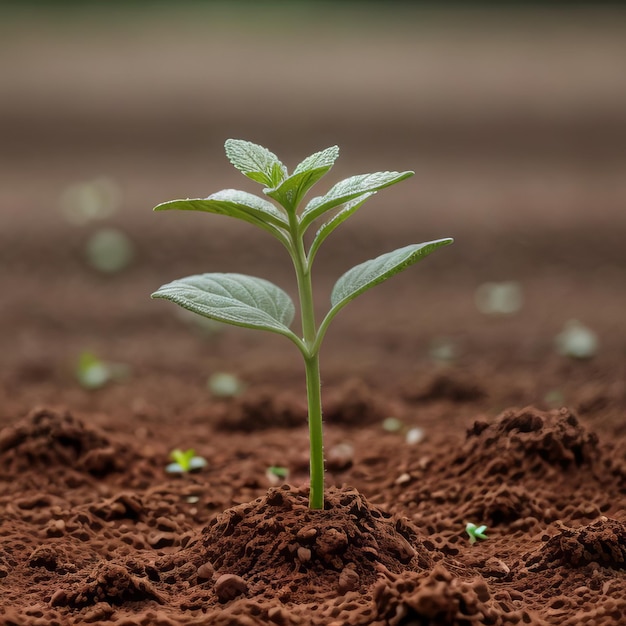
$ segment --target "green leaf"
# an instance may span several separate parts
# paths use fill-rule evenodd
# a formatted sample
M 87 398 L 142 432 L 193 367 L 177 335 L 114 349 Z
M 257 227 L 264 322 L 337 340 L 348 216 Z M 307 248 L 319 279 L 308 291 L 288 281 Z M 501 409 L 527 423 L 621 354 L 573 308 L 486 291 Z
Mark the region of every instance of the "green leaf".
M 309 262 L 310 264 L 321 244 L 333 231 L 351 215 L 368 199 L 377 192 L 368 192 L 350 201 L 335 215 L 321 226 L 318 230 L 311 245 L 309 253 Z
M 375 191 L 394 184 L 413 175 L 413 171 L 393 172 L 381 172 L 354 176 L 341 181 L 334 186 L 323 196 L 313 198 L 307 205 L 301 215 L 301 233 L 305 230 L 314 220 L 327 211 L 336 207 L 365 193 Z
M 232 165 L 248 177 L 271 188 L 278 186 L 287 175 L 287 169 L 277 157 L 269 150 L 259 145 L 244 140 L 228 139 L 225 143 L 226 154 Z
M 226 189 L 210 195 L 204 199 L 194 199 L 174 200 L 159 204 L 154 209 L 155 211 L 168 210 L 180 210 L 201 211 L 235 217 L 259 225 L 269 222 L 280 227 L 288 227 L 283 214 L 270 202 L 253 194 L 243 191 L 232 189 Z
M 159 288 L 151 297 L 169 300 L 190 311 L 218 321 L 234 325 L 265 330 L 285 335 L 293 339 L 294 335 L 288 328 L 293 320 L 295 309 L 292 301 L 288 294 L 269 281 L 251 276 L 233 273 L 208 273 L 176 280 Z
M 295 211 L 300 202 L 309 189 L 326 173 L 330 170 L 339 155 L 339 149 L 336 145 L 307 157 L 297 166 L 292 175 L 288 177 L 276 188 L 264 190 L 266 194 L 279 202 L 289 211 Z
M 331 312 L 339 309 L 365 291 L 389 278 L 424 258 L 438 248 L 453 243 L 452 239 L 448 238 L 419 244 L 413 244 L 385 254 L 355 266 L 338 279 L 331 293 L 331 302 L 333 306 Z

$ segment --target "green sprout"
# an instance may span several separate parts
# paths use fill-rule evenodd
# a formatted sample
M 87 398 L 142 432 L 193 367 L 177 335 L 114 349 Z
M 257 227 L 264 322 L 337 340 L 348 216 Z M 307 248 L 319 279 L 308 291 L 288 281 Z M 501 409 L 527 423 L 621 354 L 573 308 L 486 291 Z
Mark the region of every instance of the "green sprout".
M 272 485 L 276 485 L 287 480 L 289 477 L 289 469 L 285 467 L 281 466 L 269 466 L 266 471 L 266 476 L 268 480 Z
M 170 456 L 173 462 L 167 465 L 165 469 L 167 473 L 179 474 L 186 473 L 206 467 L 207 463 L 206 459 L 195 454 L 195 450 L 191 449 L 183 450 L 175 449 L 171 451 Z
M 110 382 L 124 380 L 129 374 L 129 367 L 123 364 L 106 362 L 102 360 L 92 352 L 88 351 L 84 351 L 79 356 L 75 371 L 76 377 L 79 383 L 83 388 L 94 390 L 105 386 Z
M 207 273 L 176 280 L 159 288 L 151 297 L 166 299 L 198 314 L 229 324 L 268 331 L 285 336 L 294 343 L 303 356 L 306 376 L 310 449 L 310 509 L 322 509 L 324 505 L 324 465 L 321 390 L 319 360 L 320 347 L 330 323 L 341 309 L 359 295 L 424 258 L 438 248 L 453 243 L 450 238 L 409 245 L 354 266 L 338 279 L 331 293 L 331 307 L 318 325 L 315 318 L 312 282 L 312 266 L 319 248 L 329 235 L 379 190 L 413 176 L 411 171 L 389 171 L 353 176 L 336 184 L 324 195 L 313 197 L 301 208 L 302 200 L 315 183 L 330 170 L 339 154 L 339 148 L 334 146 L 316 153 L 303 160 L 291 174 L 279 159 L 266 148 L 246 141 L 230 139 L 225 142 L 226 154 L 231 163 L 246 176 L 264 186 L 263 193 L 274 202 L 248 192 L 230 189 L 220 191 L 202 199 L 175 200 L 159 204 L 154 210 L 191 210 L 230 216 L 253 224 L 271 234 L 286 248 L 296 273 L 301 320 L 301 335 L 289 329 L 295 314 L 295 306 L 287 293 L 266 279 L 235 273 Z M 309 245 L 304 244 L 307 229 L 324 217 Z
M 487 530 L 487 526 L 485 525 L 476 526 L 474 523 L 468 522 L 465 529 L 469 537 L 470 544 L 474 544 L 478 540 L 485 540 L 488 538 L 485 532 Z

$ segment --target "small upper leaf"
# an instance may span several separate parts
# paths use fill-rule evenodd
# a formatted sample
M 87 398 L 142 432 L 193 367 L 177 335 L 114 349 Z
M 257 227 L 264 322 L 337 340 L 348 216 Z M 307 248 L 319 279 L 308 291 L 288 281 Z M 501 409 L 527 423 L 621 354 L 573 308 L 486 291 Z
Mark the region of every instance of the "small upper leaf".
M 292 337 L 293 333 L 289 329 L 295 313 L 293 302 L 287 293 L 267 280 L 251 276 L 233 273 L 207 273 L 176 280 L 159 288 L 151 297 L 169 300 L 190 311 L 226 323 L 246 327 L 267 330 Z
M 307 205 L 301 215 L 301 230 L 304 231 L 308 225 L 325 212 L 365 193 L 375 191 L 394 184 L 413 175 L 413 171 L 393 172 L 382 172 L 353 176 L 341 181 L 334 186 L 323 196 L 313 198 Z
M 266 189 L 265 193 L 282 204 L 288 211 L 295 211 L 300 202 L 309 189 L 332 167 L 339 154 L 339 149 L 336 145 L 307 157 L 297 166 L 292 175 L 283 180 L 275 189 Z
M 287 175 L 287 170 L 277 156 L 267 149 L 259 145 L 244 140 L 228 139 L 225 143 L 226 154 L 231 163 L 246 176 L 271 188 L 278 186 Z
M 451 238 L 410 245 L 382 255 L 355 266 L 338 279 L 331 293 L 332 312 L 337 310 L 365 291 L 389 278 L 422 259 L 438 248 L 453 243 Z

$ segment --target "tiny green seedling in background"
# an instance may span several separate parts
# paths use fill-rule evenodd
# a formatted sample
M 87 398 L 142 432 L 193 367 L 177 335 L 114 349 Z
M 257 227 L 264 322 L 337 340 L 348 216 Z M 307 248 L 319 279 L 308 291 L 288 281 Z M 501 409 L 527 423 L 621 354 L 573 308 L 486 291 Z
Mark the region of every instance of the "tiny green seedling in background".
M 474 544 L 478 540 L 485 540 L 488 538 L 485 532 L 487 530 L 487 526 L 485 525 L 476 526 L 474 523 L 468 522 L 465 529 L 469 537 L 470 544 Z
M 266 476 L 268 480 L 272 485 L 276 485 L 286 481 L 289 477 L 289 469 L 285 467 L 281 466 L 269 466 L 266 471 Z
M 319 326 L 316 322 L 312 283 L 312 266 L 319 248 L 329 235 L 378 191 L 412 176 L 412 171 L 389 171 L 353 176 L 339 182 L 323 195 L 313 197 L 301 208 L 302 200 L 316 182 L 330 170 L 340 152 L 336 145 L 305 158 L 291 174 L 277 156 L 263 147 L 246 141 L 230 139 L 225 142 L 226 154 L 231 163 L 247 177 L 263 185 L 263 193 L 274 202 L 248 192 L 230 189 L 220 191 L 202 199 L 175 200 L 158 205 L 155 210 L 191 210 L 230 216 L 255 225 L 272 235 L 284 246 L 293 263 L 297 281 L 301 320 L 301 332 L 297 334 L 290 329 L 295 313 L 294 303 L 285 291 L 265 279 L 236 273 L 207 273 L 176 280 L 161 287 L 151 297 L 169 300 L 200 315 L 226 323 L 281 334 L 294 343 L 303 356 L 306 376 L 310 446 L 310 508 L 321 509 L 324 505 L 324 465 L 319 354 L 323 339 L 330 323 L 341 309 L 359 295 L 426 257 L 435 250 L 453 242 L 450 238 L 409 245 L 360 264 L 347 271 L 337 280 L 331 294 L 331 306 Z M 321 222 L 309 246 L 305 244 L 305 233 L 317 220 Z
M 175 449 L 170 453 L 170 458 L 174 461 L 167 465 L 165 469 L 167 473 L 181 474 L 199 470 L 207 466 L 207 460 L 195 454 L 195 450 L 191 449 L 185 450 Z
M 111 382 L 122 380 L 128 376 L 130 371 L 128 366 L 120 363 L 111 363 L 104 361 L 99 358 L 92 352 L 88 351 L 84 351 L 79 356 L 75 371 L 76 377 L 79 383 L 83 388 L 93 390 L 101 388 Z

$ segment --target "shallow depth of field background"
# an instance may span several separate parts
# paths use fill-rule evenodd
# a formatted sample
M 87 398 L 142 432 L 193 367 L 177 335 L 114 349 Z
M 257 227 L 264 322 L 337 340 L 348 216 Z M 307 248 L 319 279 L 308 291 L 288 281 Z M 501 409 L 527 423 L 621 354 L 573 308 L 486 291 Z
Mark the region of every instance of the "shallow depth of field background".
M 205 271 L 258 272 L 295 293 L 287 257 L 263 231 L 219 217 L 197 214 L 152 214 L 154 204 L 179 197 L 202 197 L 226 187 L 261 190 L 230 167 L 222 150 L 226 137 L 248 139 L 271 148 L 291 169 L 308 154 L 336 143 L 342 148 L 339 162 L 319 185 L 320 193 L 343 176 L 386 169 L 414 169 L 417 176 L 377 195 L 327 241 L 318 258 L 320 310 L 334 279 L 354 263 L 412 242 L 453 235 L 455 245 L 347 308 L 328 336 L 355 342 L 355 356 L 342 362 L 353 366 L 361 357 L 371 373 L 382 367 L 373 352 L 360 352 L 370 336 L 376 346 L 426 359 L 428 337 L 452 337 L 466 356 L 488 349 L 492 332 L 500 333 L 513 355 L 531 356 L 552 350 L 550 340 L 572 318 L 599 329 L 602 349 L 624 355 L 626 294 L 626 13 L 616 8 L 433 8 L 390 3 L 201 4 L 168 3 L 112 7 L 68 4 L 54 10 L 48 4 L 26 4 L 0 13 L 0 217 L 0 284 L 0 364 L 6 369 L 44 362 L 64 368 L 86 347 L 135 367 L 185 368 L 196 340 L 180 322 L 180 343 L 158 341 L 161 327 L 179 323 L 172 305 L 148 300 L 149 293 L 170 279 Z M 90 267 L 85 258 L 86 243 L 102 227 L 124 232 L 134 247 L 129 266 L 107 275 Z M 523 290 L 523 306 L 511 316 L 492 318 L 476 309 L 473 298 L 481 283 L 513 281 Z M 280 337 L 252 338 L 249 331 L 230 329 L 225 336 L 244 341 L 251 354 L 285 354 L 291 367 L 298 358 Z M 100 216 L 76 220 L 77 202 L 95 203 Z M 75 185 L 95 183 L 105 200 L 77 194 Z M 240 368 L 246 357 L 235 353 L 226 363 Z

